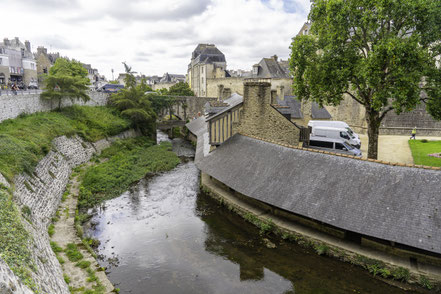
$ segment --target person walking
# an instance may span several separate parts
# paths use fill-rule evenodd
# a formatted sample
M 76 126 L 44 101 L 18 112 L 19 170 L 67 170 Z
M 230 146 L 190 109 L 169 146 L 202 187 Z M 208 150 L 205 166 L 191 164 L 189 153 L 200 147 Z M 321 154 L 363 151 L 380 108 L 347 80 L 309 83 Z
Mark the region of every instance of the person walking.
M 416 140 L 416 127 L 414 127 L 411 133 L 411 135 L 410 139 L 412 139 Z

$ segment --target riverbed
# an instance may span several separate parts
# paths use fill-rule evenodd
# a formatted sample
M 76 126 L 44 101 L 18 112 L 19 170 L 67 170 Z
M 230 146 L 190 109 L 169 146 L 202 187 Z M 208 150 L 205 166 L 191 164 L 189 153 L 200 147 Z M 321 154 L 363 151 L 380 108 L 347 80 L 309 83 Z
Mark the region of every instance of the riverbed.
M 107 267 L 108 277 L 122 293 L 312 293 L 316 294 L 355 293 L 411 293 L 389 285 L 373 277 L 367 272 L 359 268 L 327 257 L 319 256 L 314 252 L 276 238 L 260 235 L 259 230 L 199 191 L 199 172 L 193 161 L 189 160 L 171 171 L 141 181 L 130 190 L 115 199 L 107 201 L 94 215 L 91 221 L 95 226 L 87 232 L 101 242 L 98 252 L 101 265 Z M 189 155 L 188 144 L 175 140 L 173 144 L 178 153 Z M 268 238 L 277 248 L 268 248 L 268 242 L 263 239 Z

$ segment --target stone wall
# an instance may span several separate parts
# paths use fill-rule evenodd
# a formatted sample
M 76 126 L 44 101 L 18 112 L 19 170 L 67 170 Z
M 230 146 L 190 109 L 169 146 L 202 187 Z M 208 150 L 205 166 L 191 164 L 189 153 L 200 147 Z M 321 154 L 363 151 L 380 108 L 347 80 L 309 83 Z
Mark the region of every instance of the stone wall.
M 219 87 L 223 88 L 224 91 L 228 91 L 231 93 L 237 93 L 240 95 L 244 95 L 244 78 L 238 77 L 231 77 L 229 78 L 225 78 L 207 79 L 207 97 L 219 97 L 220 95 L 219 91 Z M 280 95 L 282 94 L 280 90 L 282 85 L 283 89 L 283 95 L 281 96 L 287 95 L 291 95 L 292 91 L 292 79 L 280 79 L 273 78 L 271 81 L 271 90 L 277 91 L 277 94 Z
M 280 143 L 289 144 L 297 146 L 299 143 L 300 130 L 288 119 L 271 106 L 271 83 L 264 81 L 257 80 L 253 81 L 246 81 L 244 84 L 244 104 L 240 116 L 239 123 L 233 123 L 233 133 L 239 133 L 254 136 L 259 136 L 266 139 L 275 141 Z
M 7 119 L 15 118 L 23 113 L 31 113 L 49 111 L 58 108 L 58 103 L 40 99 L 40 94 L 20 94 L 18 95 L 0 95 L 0 122 Z M 64 99 L 62 102 L 62 107 L 70 106 L 74 104 L 80 105 L 97 106 L 107 105 L 108 94 L 99 92 L 88 92 L 91 100 L 84 104 L 81 100 L 75 100 L 73 104 L 70 99 Z
M 410 135 L 412 129 L 416 126 L 417 128 L 417 135 L 434 136 L 441 136 L 441 121 L 435 121 L 427 112 L 424 105 L 419 105 L 415 110 L 398 115 L 393 111 L 388 113 L 383 120 L 380 129 L 380 135 Z M 345 121 L 357 132 L 363 133 L 367 133 L 367 126 L 364 107 L 350 97 L 346 96 L 339 106 L 335 107 L 331 106 L 324 106 L 332 116 L 332 120 Z
M 14 182 L 15 189 L 13 194 L 15 203 L 21 208 L 25 206 L 29 207 L 31 212 L 31 222 L 24 221 L 25 225 L 33 240 L 29 247 L 37 270 L 33 275 L 34 280 L 43 293 L 69 294 L 69 289 L 64 280 L 61 267 L 51 248 L 47 229 L 51 219 L 55 214 L 61 201 L 62 196 L 73 168 L 88 161 L 94 153 L 98 153 L 110 146 L 114 140 L 137 136 L 134 131 L 130 130 L 119 135 L 93 143 L 85 142 L 77 136 L 69 138 L 64 136 L 56 138 L 53 142 L 53 149 L 40 161 L 32 174 L 23 173 L 15 177 Z M 29 293 L 33 293 L 23 285 L 4 262 L 0 258 L 0 293 Z M 20 289 L 27 289 L 20 292 L 14 292 L 13 288 Z

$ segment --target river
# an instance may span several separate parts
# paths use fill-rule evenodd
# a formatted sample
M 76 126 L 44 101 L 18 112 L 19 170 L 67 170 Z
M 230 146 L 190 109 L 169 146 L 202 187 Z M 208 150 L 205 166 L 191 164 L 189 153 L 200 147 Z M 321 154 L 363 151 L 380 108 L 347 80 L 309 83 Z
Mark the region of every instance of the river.
M 276 238 L 269 238 L 278 247 L 271 249 L 266 247 L 257 229 L 207 196 L 199 192 L 199 171 L 191 160 L 181 164 L 173 170 L 141 181 L 129 191 L 115 199 L 107 201 L 101 209 L 95 213 L 91 221 L 95 225 L 87 233 L 102 242 L 98 249 L 100 265 L 107 267 L 108 277 L 122 293 L 289 293 L 327 294 L 350 293 L 411 293 L 389 285 L 371 276 L 368 272 L 359 268 L 327 257 L 319 256 L 311 251 Z M 174 148 L 182 155 L 192 153 L 182 141 L 174 140 Z M 164 136 L 158 137 L 159 140 L 165 140 Z

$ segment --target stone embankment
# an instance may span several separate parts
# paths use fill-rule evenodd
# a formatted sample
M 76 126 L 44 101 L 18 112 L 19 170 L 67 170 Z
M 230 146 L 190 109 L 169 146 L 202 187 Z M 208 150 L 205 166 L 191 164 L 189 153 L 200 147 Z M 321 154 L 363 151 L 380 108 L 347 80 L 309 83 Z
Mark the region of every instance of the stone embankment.
M 58 107 L 58 102 L 53 102 L 41 99 L 39 94 L 21 94 L 17 95 L 4 95 L 0 96 L 0 122 L 9 119 L 15 118 L 24 113 L 28 114 L 38 112 L 43 112 L 50 111 Z M 85 103 L 80 100 L 71 100 L 66 98 L 62 100 L 61 107 L 65 107 L 74 105 L 103 106 L 107 104 L 108 96 L 107 94 L 99 92 L 89 92 L 90 100 Z
M 90 160 L 94 153 L 99 153 L 117 139 L 122 139 L 136 136 L 135 131 L 129 130 L 116 136 L 93 143 L 86 142 L 76 136 L 69 138 L 62 136 L 54 140 L 52 150 L 40 161 L 32 174 L 23 173 L 16 177 L 11 185 L 1 176 L 0 182 L 7 186 L 12 186 L 14 191 L 14 200 L 20 208 L 27 207 L 30 212 L 29 221 L 23 219 L 24 224 L 32 239 L 29 246 L 36 269 L 31 275 L 41 293 L 55 293 L 59 294 L 70 293 L 68 286 L 63 277 L 63 271 L 51 247 L 47 229 L 60 204 L 66 186 L 73 168 Z M 32 293 L 18 278 L 0 257 L 0 293 Z

